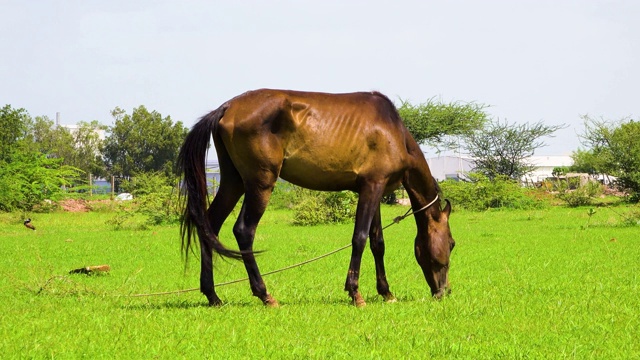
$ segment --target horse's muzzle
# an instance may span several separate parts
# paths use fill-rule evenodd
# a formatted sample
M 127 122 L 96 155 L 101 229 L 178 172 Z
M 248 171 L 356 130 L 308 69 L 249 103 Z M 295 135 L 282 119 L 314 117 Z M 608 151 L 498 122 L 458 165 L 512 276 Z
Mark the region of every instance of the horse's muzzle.
M 432 295 L 436 300 L 440 300 L 443 297 L 450 294 L 451 292 L 451 290 L 449 286 L 445 286 L 447 287 L 443 287 L 434 292 L 432 290 Z

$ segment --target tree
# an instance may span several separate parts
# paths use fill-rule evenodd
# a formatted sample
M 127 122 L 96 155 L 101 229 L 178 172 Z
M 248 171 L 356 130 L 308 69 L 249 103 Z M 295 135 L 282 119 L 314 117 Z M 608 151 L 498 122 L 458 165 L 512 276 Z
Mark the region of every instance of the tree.
M 602 119 L 595 119 L 587 115 L 583 115 L 585 130 L 582 136 L 582 143 L 590 149 L 586 151 L 574 153 L 574 159 L 587 163 L 595 173 L 608 174 L 616 177 L 620 187 L 631 192 L 635 201 L 640 200 L 640 141 L 640 123 L 628 118 L 624 118 L 618 121 L 606 121 Z
M 38 116 L 26 123 L 26 133 L 24 139 L 24 144 L 25 150 L 38 152 L 46 155 L 50 158 L 66 159 L 71 157 L 74 150 L 73 138 L 70 132 L 65 128 L 56 126 L 53 121 L 46 116 Z
M 103 130 L 107 130 L 107 127 L 98 123 L 99 122 L 95 120 L 91 122 L 79 122 L 76 130 L 72 132 L 73 142 L 75 151 L 71 155 L 70 159 L 65 159 L 65 164 L 71 165 L 80 169 L 87 173 L 89 173 L 99 177 L 103 177 L 107 175 L 105 165 L 102 156 L 101 150 L 103 146 L 103 141 L 97 131 Z
M 29 211 L 36 205 L 42 203 L 45 199 L 56 200 L 64 194 L 62 186 L 68 186 L 75 182 L 81 171 L 75 168 L 62 164 L 62 159 L 54 158 L 49 158 L 44 154 L 32 151 L 14 151 L 9 162 L 0 162 L 0 211 L 24 210 Z
M 518 179 L 532 171 L 536 167 L 527 160 L 533 155 L 535 150 L 547 145 L 539 139 L 546 136 L 551 136 L 555 131 L 564 127 L 564 125 L 545 125 L 541 122 L 520 124 L 510 124 L 506 121 L 502 122 L 498 121 L 488 123 L 486 127 L 470 134 L 465 137 L 464 149 L 475 160 L 475 171 L 482 173 L 492 179 L 498 176 L 503 175 L 513 179 Z
M 570 166 L 570 171 L 574 172 L 583 173 L 587 173 L 593 175 L 602 174 L 606 174 L 605 170 L 607 161 L 604 157 L 600 157 L 596 154 L 594 150 L 590 149 L 587 150 L 583 149 L 578 149 L 573 152 L 571 156 L 574 163 Z
M 26 125 L 30 120 L 30 116 L 25 109 L 14 109 L 8 104 L 0 109 L 0 161 L 7 161 L 18 145 L 19 141 L 25 137 Z
M 53 122 L 46 117 L 37 117 L 33 120 L 24 109 L 13 109 L 7 104 L 0 112 L 0 124 L 2 128 L 0 135 L 2 142 L 0 146 L 0 211 L 24 210 L 29 211 L 46 199 L 55 200 L 64 195 L 64 187 L 76 184 L 85 178 L 80 178 L 82 170 L 70 165 L 69 159 L 73 160 L 74 156 L 79 158 L 75 139 L 68 130 L 54 126 Z
M 109 129 L 109 134 L 105 141 L 103 151 L 104 159 L 109 173 L 118 177 L 130 177 L 136 173 L 141 172 L 160 171 L 168 174 L 173 173 L 174 165 L 180 146 L 184 140 L 188 131 L 180 121 L 174 123 L 169 116 L 163 118 L 161 114 L 155 111 L 149 112 L 144 106 L 134 108 L 131 116 L 122 109 L 117 106 L 112 112 L 115 122 L 114 126 Z
M 24 146 L 30 150 L 45 154 L 50 158 L 57 158 L 62 159 L 62 164 L 74 167 L 97 176 L 104 176 L 106 173 L 100 150 L 103 145 L 98 130 L 106 130 L 106 126 L 100 124 L 96 121 L 88 122 L 80 122 L 71 131 L 68 127 L 58 126 L 45 115 L 28 122 L 26 128 L 27 133 L 24 139 Z
M 476 130 L 481 129 L 488 120 L 488 116 L 484 111 L 488 106 L 483 104 L 454 102 L 448 103 L 439 103 L 430 98 L 427 102 L 419 105 L 413 105 L 407 101 L 401 100 L 401 106 L 397 109 L 405 125 L 418 144 L 426 143 L 437 148 L 448 149 L 453 148 L 459 144 L 454 137 L 467 135 Z

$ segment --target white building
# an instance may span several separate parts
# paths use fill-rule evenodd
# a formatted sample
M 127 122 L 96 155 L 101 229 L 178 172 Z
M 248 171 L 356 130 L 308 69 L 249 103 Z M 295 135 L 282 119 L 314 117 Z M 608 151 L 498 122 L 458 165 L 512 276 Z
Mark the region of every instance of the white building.
M 557 167 L 568 167 L 573 165 L 573 159 L 567 155 L 551 155 L 535 156 L 535 155 L 529 158 L 529 163 L 535 166 L 535 170 L 526 177 L 523 181 L 527 182 L 539 182 L 553 176 L 553 169 Z
M 61 124 L 57 124 L 57 126 L 64 128 L 66 128 L 73 136 L 79 130 L 80 126 L 78 125 Z M 94 129 L 93 131 L 97 134 L 100 140 L 105 140 L 106 136 L 106 131 L 102 129 Z
M 73 136 L 79 130 L 80 126 L 76 124 L 61 124 L 60 121 L 60 113 L 58 112 L 56 113 L 56 117 L 55 126 L 57 127 L 61 127 L 67 129 Z M 97 129 L 97 128 L 93 130 L 98 136 L 101 141 L 105 140 L 106 136 L 106 131 L 102 129 Z
M 464 174 L 473 170 L 474 166 L 474 162 L 471 158 L 460 156 L 452 156 L 444 155 L 442 156 L 427 158 L 427 162 L 430 168 L 432 175 L 439 181 L 447 179 L 465 179 Z M 572 165 L 573 161 L 571 157 L 567 155 L 544 155 L 540 156 L 533 156 L 528 159 L 529 163 L 535 166 L 535 170 L 525 178 L 522 179 L 524 183 L 538 182 L 552 176 L 553 169 L 557 167 L 567 167 Z
M 467 177 L 464 174 L 472 171 L 475 165 L 472 159 L 467 157 L 443 155 L 443 156 L 427 158 L 427 162 L 431 171 L 433 177 L 438 181 L 442 181 L 446 179 L 463 179 Z

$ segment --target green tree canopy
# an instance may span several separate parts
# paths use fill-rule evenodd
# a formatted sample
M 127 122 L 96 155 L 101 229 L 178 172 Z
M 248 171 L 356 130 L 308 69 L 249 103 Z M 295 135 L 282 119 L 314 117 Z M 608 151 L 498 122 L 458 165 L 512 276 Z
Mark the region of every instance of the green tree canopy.
M 583 117 L 585 128 L 582 138 L 582 142 L 589 150 L 574 152 L 573 157 L 577 164 L 589 168 L 593 173 L 608 174 L 617 177 L 620 186 L 633 194 L 636 201 L 640 199 L 640 140 L 640 122 L 627 118 L 616 121 L 609 121 L 598 119 L 585 115 Z
M 55 200 L 63 194 L 63 186 L 69 186 L 76 180 L 81 171 L 71 166 L 64 165 L 61 157 L 51 156 L 52 150 L 63 145 L 68 138 L 57 139 L 52 134 L 50 125 L 45 118 L 36 118 L 35 122 L 24 109 L 13 109 L 8 104 L 0 112 L 1 133 L 2 139 L 0 165 L 0 211 L 29 210 L 46 199 Z
M 546 145 L 541 139 L 542 137 L 551 136 L 555 131 L 564 127 L 564 125 L 545 125 L 541 122 L 520 124 L 512 124 L 498 120 L 490 123 L 483 129 L 474 132 L 465 137 L 464 150 L 475 160 L 475 171 L 485 175 L 492 179 L 502 175 L 516 180 L 534 170 L 535 166 L 526 160 L 533 155 L 535 150 Z
M 46 155 L 50 158 L 67 159 L 74 151 L 73 137 L 67 128 L 57 126 L 46 116 L 38 116 L 33 119 L 29 119 L 26 125 L 26 134 L 24 140 L 25 150 L 38 152 Z
M 103 177 L 107 175 L 106 170 L 101 151 L 103 146 L 103 140 L 101 139 L 99 131 L 107 131 L 107 126 L 101 124 L 95 120 L 91 122 L 79 122 L 77 128 L 72 133 L 74 148 L 75 150 L 68 159 L 65 159 L 65 164 L 71 165 L 96 176 Z
M 87 122 L 80 122 L 72 130 L 63 126 L 58 126 L 46 116 L 42 116 L 29 121 L 26 126 L 26 135 L 24 139 L 25 149 L 45 154 L 50 158 L 62 159 L 62 165 L 68 165 L 79 169 L 86 173 L 90 173 L 97 176 L 102 176 L 106 174 L 101 154 L 102 141 L 98 131 L 108 128 L 97 121 Z
M 115 122 L 114 126 L 109 129 L 109 134 L 105 141 L 103 152 L 105 162 L 109 173 L 118 177 L 128 177 L 140 172 L 160 171 L 168 174 L 173 172 L 179 148 L 184 140 L 188 131 L 180 121 L 174 123 L 169 116 L 163 118 L 161 114 L 156 111 L 148 111 L 144 106 L 134 108 L 131 114 L 127 114 L 123 109 L 116 107 L 112 112 Z
M 575 172 L 583 173 L 587 173 L 592 175 L 601 174 L 605 174 L 604 170 L 606 167 L 606 162 L 604 157 L 598 157 L 592 149 L 587 150 L 583 149 L 577 149 L 571 155 L 573 163 L 570 167 L 570 171 Z
M 452 148 L 458 145 L 455 137 L 467 135 L 483 127 L 488 120 L 488 116 L 484 110 L 489 106 L 480 104 L 455 102 L 447 103 L 439 103 L 430 98 L 427 102 L 417 105 L 413 105 L 407 101 L 401 100 L 401 106 L 397 109 L 405 125 L 416 141 L 420 144 L 426 143 L 440 149 L 447 149 Z
M 46 199 L 57 200 L 64 194 L 63 187 L 72 185 L 82 171 L 73 167 L 62 164 L 62 159 L 48 157 L 43 153 L 24 151 L 26 152 L 14 152 L 11 161 L 6 163 L 0 163 L 0 211 L 31 210 Z
M 30 121 L 30 117 L 28 113 L 25 109 L 14 109 L 8 104 L 0 109 L 0 161 L 7 161 L 11 155 L 19 145 L 19 141 L 24 138 L 28 122 Z

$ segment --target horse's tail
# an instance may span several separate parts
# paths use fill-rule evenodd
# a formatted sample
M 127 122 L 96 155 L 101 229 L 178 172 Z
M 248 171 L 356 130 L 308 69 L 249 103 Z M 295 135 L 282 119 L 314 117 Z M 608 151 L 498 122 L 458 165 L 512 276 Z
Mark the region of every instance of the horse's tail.
M 213 231 L 207 217 L 208 194 L 205 167 L 206 156 L 211 136 L 215 136 L 219 122 L 228 107 L 226 103 L 217 109 L 202 117 L 192 128 L 188 134 L 180 150 L 177 162 L 177 168 L 182 177 L 182 183 L 180 195 L 184 202 L 184 211 L 180 229 L 182 241 L 182 248 L 187 258 L 192 245 L 192 241 L 198 233 L 202 244 L 207 240 L 213 251 L 223 256 L 237 259 L 241 258 L 241 252 L 226 248 L 219 240 L 217 235 Z

